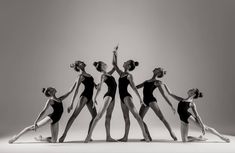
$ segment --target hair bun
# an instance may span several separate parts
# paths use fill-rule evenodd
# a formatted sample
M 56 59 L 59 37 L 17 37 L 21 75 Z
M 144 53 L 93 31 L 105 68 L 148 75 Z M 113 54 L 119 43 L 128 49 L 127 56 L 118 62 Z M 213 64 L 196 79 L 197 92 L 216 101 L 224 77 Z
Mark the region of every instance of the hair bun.
M 139 62 L 137 61 L 133 63 L 136 65 L 134 66 L 138 66 L 139 64 Z
M 201 92 L 199 92 L 198 97 L 203 97 L 203 93 Z
M 47 88 L 42 88 L 42 92 L 45 93 L 46 89 Z
M 98 64 L 98 62 L 95 62 L 93 64 L 96 68 Z

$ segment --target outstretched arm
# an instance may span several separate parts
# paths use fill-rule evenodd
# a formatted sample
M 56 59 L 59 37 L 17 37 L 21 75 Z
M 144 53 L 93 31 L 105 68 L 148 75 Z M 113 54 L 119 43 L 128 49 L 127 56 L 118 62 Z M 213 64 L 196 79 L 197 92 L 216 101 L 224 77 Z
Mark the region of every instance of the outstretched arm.
M 167 96 L 166 96 L 164 91 L 162 87 L 162 83 L 159 83 L 158 88 L 160 92 L 168 104 L 169 104 L 175 114 L 175 109 L 172 104 L 169 100 Z
M 138 97 L 140 101 L 140 105 L 141 104 L 145 105 L 143 102 L 141 97 L 137 89 L 133 80 L 133 78 L 131 74 L 130 73 L 127 77 L 130 82 L 130 85 Z
M 78 90 L 81 83 L 83 79 L 84 79 L 82 75 L 81 74 L 79 78 L 76 82 L 76 88 L 72 99 L 70 107 L 68 107 L 68 114 L 73 108 L 74 101 L 78 93 Z
M 192 109 L 194 114 L 196 117 L 196 119 L 200 125 L 201 126 L 203 135 L 205 134 L 205 127 L 197 111 L 196 106 L 194 103 L 190 103 Z
M 36 131 L 36 125 L 38 121 L 45 113 L 48 108 L 50 103 L 50 99 L 48 100 L 47 101 L 43 109 L 39 114 L 35 121 L 34 120 L 35 129 Z
M 182 101 L 184 99 L 181 97 L 177 96 L 172 93 L 171 92 L 168 87 L 164 84 L 164 86 L 169 95 L 174 98 L 174 99 L 178 101 Z
M 62 101 L 68 97 L 73 91 L 77 83 L 76 81 L 73 86 L 70 90 L 70 91 L 58 98 L 61 100 Z
M 136 86 L 137 89 L 144 87 L 144 82 Z

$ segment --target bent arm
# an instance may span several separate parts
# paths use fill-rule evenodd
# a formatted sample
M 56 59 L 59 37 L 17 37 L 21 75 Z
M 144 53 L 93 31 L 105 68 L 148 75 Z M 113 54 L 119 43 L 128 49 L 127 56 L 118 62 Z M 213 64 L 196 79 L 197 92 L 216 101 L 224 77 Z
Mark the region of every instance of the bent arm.
M 174 98 L 174 99 L 178 101 L 182 101 L 184 99 L 181 97 L 177 96 L 172 93 L 171 92 L 168 87 L 164 84 L 164 86 L 169 95 Z
M 144 82 L 136 86 L 137 89 L 144 87 Z
M 50 103 L 50 98 L 46 103 L 43 109 L 39 114 L 34 123 L 35 125 L 37 123 L 39 119 L 43 116 L 48 108 Z

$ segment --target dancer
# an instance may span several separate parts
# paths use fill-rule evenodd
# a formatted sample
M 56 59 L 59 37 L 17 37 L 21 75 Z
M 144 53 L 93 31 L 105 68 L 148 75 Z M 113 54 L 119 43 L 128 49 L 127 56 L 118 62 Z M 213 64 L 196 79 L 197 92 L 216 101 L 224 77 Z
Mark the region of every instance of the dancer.
M 97 101 L 96 100 L 99 94 L 103 83 L 106 83 L 108 90 L 104 96 L 104 102 L 103 106 L 99 111 L 93 122 L 90 130 L 85 140 L 85 143 L 87 143 L 90 139 L 93 131 L 96 125 L 103 115 L 104 115 L 105 111 L 107 111 L 106 114 L 105 126 L 106 130 L 106 141 L 109 142 L 116 142 L 116 140 L 111 137 L 110 134 L 110 123 L 111 117 L 113 110 L 115 102 L 115 98 L 116 90 L 117 85 L 115 80 L 112 74 L 115 70 L 114 67 L 111 71 L 107 72 L 106 73 L 107 65 L 107 64 L 101 61 L 97 61 L 99 62 L 94 62 L 94 66 L 96 67 L 97 71 L 102 72 L 101 80 L 97 89 L 97 93 L 96 94 L 93 103 L 94 101 L 97 105 Z
M 136 86 L 137 88 L 138 89 L 143 87 L 143 100 L 146 105 L 147 106 L 141 105 L 141 107 L 139 113 L 140 117 L 141 115 L 142 120 L 149 109 L 149 107 L 151 108 L 163 123 L 168 130 L 172 138 L 176 141 L 177 139 L 169 124 L 166 120 L 161 111 L 157 103 L 157 101 L 155 97 L 153 96 L 153 92 L 157 87 L 166 101 L 170 106 L 173 112 L 175 113 L 175 110 L 173 106 L 165 94 L 165 93 L 162 87 L 163 83 L 159 80 L 156 79 L 156 77 L 158 78 L 162 78 L 166 73 L 167 72 L 163 70 L 163 68 L 158 67 L 160 68 L 155 68 L 153 71 L 153 75 L 151 79 L 147 80 L 144 82 Z M 151 139 L 152 139 L 150 135 L 146 124 L 144 123 L 146 131 L 151 141 Z
M 51 137 L 47 137 L 43 138 L 41 135 L 38 139 L 37 137 L 36 140 L 44 141 L 52 143 L 56 143 L 57 141 L 58 134 L 59 130 L 59 121 L 62 115 L 63 111 L 63 107 L 62 102 L 65 98 L 69 96 L 69 95 L 74 89 L 76 84 L 74 84 L 74 85 L 70 91 L 64 95 L 58 98 L 56 96 L 56 89 L 51 87 L 46 88 L 46 90 L 44 87 L 42 92 L 44 93 L 46 97 L 49 97 L 48 101 L 47 101 L 45 106 L 35 121 L 33 125 L 29 126 L 24 129 L 18 134 L 14 136 L 13 137 L 13 138 L 9 140 L 9 143 L 13 143 L 23 135 L 29 132 L 37 129 L 49 123 L 51 124 Z M 50 114 L 43 119 L 39 121 L 39 120 L 45 113 L 48 109 L 50 105 L 53 109 L 53 113 Z
M 76 107 L 72 115 L 69 119 L 67 123 L 66 127 L 62 135 L 59 140 L 59 142 L 63 142 L 66 136 L 68 131 L 76 118 L 79 114 L 85 105 L 89 108 L 88 109 L 92 116 L 92 118 L 89 125 L 88 132 L 89 132 L 91 126 L 94 119 L 97 114 L 96 108 L 94 107 L 93 106 L 92 95 L 93 97 L 93 92 L 95 85 L 93 77 L 85 71 L 86 64 L 84 62 L 80 61 L 75 61 L 75 63 L 71 64 L 70 67 L 73 68 L 76 72 L 80 72 L 80 69 L 82 72 L 76 82 L 76 87 L 75 92 L 72 99 L 71 105 L 70 105 L 67 110 L 69 114 L 72 109 L 73 109 L 74 101 L 78 93 L 78 90 L 81 83 L 85 84 L 84 85 L 84 90 L 80 96 L 80 99 L 76 106 Z
M 145 140 L 148 142 L 150 141 L 146 132 L 145 129 L 143 121 L 139 115 L 138 112 L 135 107 L 132 100 L 132 97 L 127 90 L 129 84 L 137 95 L 140 101 L 140 105 L 144 104 L 142 100 L 134 83 L 132 75 L 128 72 L 134 70 L 137 65 L 138 67 L 138 62 L 131 60 L 126 61 L 123 65 L 124 69 L 124 73 L 122 70 L 121 71 L 117 65 L 117 51 L 114 51 L 114 57 L 113 64 L 115 68 L 115 69 L 120 76 L 119 81 L 119 93 L 121 102 L 121 106 L 125 122 L 125 133 L 123 138 L 119 139 L 119 141 L 125 142 L 128 140 L 128 136 L 130 127 L 129 110 L 130 111 L 138 122 L 140 126 Z
M 215 129 L 208 126 L 203 123 L 197 111 L 195 103 L 192 101 L 195 99 L 203 97 L 203 94 L 197 89 L 190 89 L 188 92 L 188 97 L 186 98 L 184 98 L 177 96 L 170 92 L 170 91 L 166 85 L 164 85 L 167 91 L 172 97 L 178 101 L 179 101 L 177 111 L 179 115 L 181 122 L 181 133 L 182 141 L 185 142 L 202 141 L 207 140 L 201 136 L 200 137 L 196 137 L 188 136 L 189 123 L 192 124 L 196 125 L 197 127 L 201 128 L 203 136 L 204 134 L 205 136 L 205 132 L 209 132 L 217 136 L 221 139 L 226 142 L 230 142 L 229 138 L 227 138 L 219 133 Z M 193 114 L 187 111 L 191 108 L 193 112 Z

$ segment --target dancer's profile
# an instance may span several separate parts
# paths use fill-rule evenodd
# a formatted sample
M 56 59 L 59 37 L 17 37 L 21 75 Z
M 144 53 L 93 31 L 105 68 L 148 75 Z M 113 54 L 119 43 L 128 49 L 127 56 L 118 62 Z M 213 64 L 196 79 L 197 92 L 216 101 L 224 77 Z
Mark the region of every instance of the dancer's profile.
M 100 92 L 101 88 L 104 82 L 107 85 L 108 89 L 108 90 L 104 96 L 104 102 L 102 107 L 98 112 L 98 113 L 93 122 L 90 130 L 85 140 L 86 144 L 89 141 L 92 135 L 92 133 L 96 125 L 101 118 L 104 114 L 106 112 L 105 126 L 106 130 L 106 141 L 109 142 L 116 142 L 116 140 L 111 137 L 110 132 L 110 122 L 113 110 L 115 103 L 115 97 L 117 85 L 115 79 L 112 75 L 115 70 L 114 68 L 108 72 L 106 71 L 107 69 L 107 64 L 102 61 L 97 61 L 99 62 L 94 62 L 94 66 L 96 67 L 97 71 L 102 72 L 101 80 L 97 88 L 97 92 L 96 94 L 93 103 L 94 101 L 97 105 L 97 100 L 96 100 Z
M 163 68 L 158 67 L 153 70 L 153 77 L 136 86 L 138 89 L 143 87 L 143 100 L 146 105 L 147 106 L 141 105 L 141 107 L 139 113 L 140 117 L 141 115 L 142 120 L 149 109 L 150 108 L 151 108 L 163 123 L 168 130 L 172 138 L 176 141 L 177 139 L 169 124 L 163 115 L 157 103 L 157 101 L 155 97 L 153 95 L 153 91 L 157 88 L 158 88 L 161 94 L 169 105 L 174 113 L 175 113 L 175 110 L 173 106 L 165 94 L 165 93 L 162 87 L 163 87 L 163 85 L 162 81 L 156 79 L 156 77 L 158 78 L 162 78 L 166 73 L 167 72 L 163 70 Z M 150 135 L 146 124 L 144 122 L 146 131 L 151 141 L 151 139 L 152 139 Z
M 207 140 L 202 136 L 198 137 L 188 136 L 189 124 L 193 124 L 200 128 L 201 128 L 203 136 L 204 134 L 205 136 L 205 132 L 209 132 L 217 136 L 221 139 L 226 142 L 230 142 L 229 138 L 226 137 L 222 135 L 217 131 L 215 129 L 208 126 L 203 123 L 197 111 L 196 106 L 194 102 L 195 99 L 203 97 L 203 94 L 197 88 L 188 90 L 188 97 L 186 98 L 184 98 L 177 96 L 170 91 L 166 85 L 164 85 L 167 91 L 175 100 L 179 101 L 177 111 L 179 115 L 181 122 L 181 133 L 182 141 L 185 142 L 202 141 Z M 189 111 L 188 111 L 191 107 L 193 113 L 192 115 Z
M 40 141 L 44 141 L 52 143 L 58 142 L 57 141 L 59 129 L 59 121 L 63 113 L 63 106 L 62 102 L 65 98 L 69 96 L 69 95 L 74 89 L 76 84 L 74 84 L 72 88 L 69 92 L 64 95 L 60 97 L 56 97 L 56 89 L 51 87 L 45 88 L 44 87 L 42 92 L 46 95 L 45 96 L 49 98 L 46 103 L 46 104 L 43 109 L 38 116 L 33 125 L 31 125 L 22 130 L 20 133 L 12 137 L 9 141 L 9 143 L 13 143 L 23 135 L 29 132 L 30 131 L 36 130 L 41 127 L 49 123 L 50 123 L 51 127 L 51 137 L 44 137 L 40 136 L 39 138 L 35 138 L 35 139 Z M 50 106 L 53 108 L 53 112 L 41 120 L 39 122 L 39 119 L 43 116 Z
M 78 72 L 81 70 L 82 72 L 76 81 L 76 87 L 75 92 L 73 96 L 71 104 L 68 108 L 68 114 L 73 109 L 74 101 L 78 93 L 79 86 L 82 84 L 80 83 L 84 84 L 84 90 L 80 96 L 80 99 L 76 106 L 76 107 L 73 113 L 69 119 L 66 126 L 64 131 L 62 135 L 59 140 L 59 142 L 63 142 L 66 136 L 68 131 L 76 118 L 80 113 L 84 106 L 86 105 L 89 111 L 92 116 L 92 118 L 89 125 L 88 132 L 89 132 L 91 125 L 94 119 L 97 114 L 96 108 L 94 107 L 93 106 L 93 99 L 92 101 L 93 92 L 95 85 L 93 77 L 85 71 L 86 64 L 84 62 L 80 61 L 75 61 L 75 63 L 71 64 L 70 67 L 74 69 L 77 73 Z
M 138 122 L 143 134 L 145 140 L 148 142 L 150 141 L 145 129 L 143 121 L 139 115 L 138 112 L 135 107 L 132 100 L 132 96 L 130 94 L 127 89 L 128 87 L 128 85 L 130 85 L 138 97 L 140 101 L 140 104 L 145 105 L 142 100 L 140 94 L 139 94 L 134 82 L 133 79 L 132 75 L 128 72 L 134 70 L 137 65 L 138 67 L 138 62 L 132 61 L 134 60 L 129 60 L 125 62 L 124 61 L 123 68 L 124 66 L 124 71 L 120 70 L 117 64 L 117 52 L 115 49 L 114 53 L 114 57 L 113 64 L 115 68 L 115 69 L 120 76 L 119 81 L 119 86 L 118 84 L 119 89 L 119 93 L 121 102 L 121 106 L 125 122 L 125 133 L 123 138 L 122 138 L 118 140 L 121 141 L 125 142 L 128 140 L 128 136 L 130 127 L 130 123 L 129 112 L 130 111 Z

